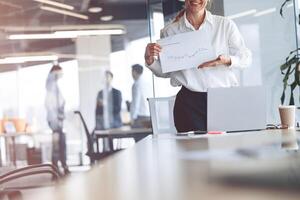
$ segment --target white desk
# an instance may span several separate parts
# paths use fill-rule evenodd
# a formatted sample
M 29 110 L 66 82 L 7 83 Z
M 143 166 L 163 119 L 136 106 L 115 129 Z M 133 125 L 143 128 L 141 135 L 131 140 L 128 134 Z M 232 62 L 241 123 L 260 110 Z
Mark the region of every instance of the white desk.
M 133 129 L 129 127 L 123 127 L 121 128 L 105 130 L 96 130 L 94 131 L 94 135 L 96 139 L 97 150 L 99 150 L 99 139 L 103 139 L 107 138 L 109 143 L 109 149 L 111 150 L 115 149 L 113 147 L 113 139 L 130 138 L 132 138 L 136 141 L 134 142 L 138 142 L 149 135 L 153 134 L 152 133 L 152 129 L 148 128 L 133 128 Z
M 292 199 L 299 200 L 300 196 L 300 190 L 290 190 L 286 188 L 277 188 L 257 186 L 227 184 L 212 178 L 214 171 L 211 164 L 215 163 L 215 161 L 222 161 L 223 157 L 219 158 L 214 156 L 216 152 L 225 152 L 242 148 L 247 148 L 262 149 L 274 145 L 275 151 L 287 151 L 281 149 L 283 142 L 288 142 L 291 137 L 283 137 L 288 133 L 294 136 L 298 134 L 294 131 L 282 131 L 266 131 L 243 133 L 236 133 L 228 135 L 202 136 L 196 138 L 168 136 L 153 138 L 150 136 L 140 142 L 134 147 L 121 152 L 102 162 L 99 166 L 95 166 L 92 170 L 84 174 L 76 175 L 70 177 L 64 180 L 55 188 L 50 188 L 34 194 L 28 199 L 59 200 L 97 200 L 101 199 L 110 200 L 182 200 L 186 199 L 190 200 L 209 199 L 233 200 L 248 199 L 263 200 L 267 199 L 274 200 Z M 242 167 L 246 158 L 242 159 L 234 155 L 234 162 L 227 163 L 227 167 L 232 169 Z M 248 159 L 258 165 L 263 162 L 269 160 L 268 155 L 264 160 Z M 281 163 L 281 159 L 274 161 Z

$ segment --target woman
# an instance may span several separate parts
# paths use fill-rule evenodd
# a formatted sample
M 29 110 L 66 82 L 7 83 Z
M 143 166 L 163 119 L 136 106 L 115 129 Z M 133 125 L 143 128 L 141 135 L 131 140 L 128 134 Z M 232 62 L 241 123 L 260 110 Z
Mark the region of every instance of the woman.
M 66 175 L 69 173 L 68 167 L 66 163 L 66 140 L 65 135 L 63 132 L 63 121 L 65 117 L 64 112 L 65 101 L 59 89 L 57 82 L 63 75 L 62 68 L 58 65 L 54 65 L 50 71 L 46 83 L 46 91 L 47 89 L 46 98 L 47 120 L 49 126 L 53 132 L 52 151 L 52 163 L 56 166 L 58 166 L 58 161 L 60 161 Z
M 174 120 L 176 128 L 178 132 L 183 132 L 199 130 L 207 130 L 207 93 L 208 88 L 225 87 L 229 87 L 238 86 L 238 82 L 232 70 L 234 68 L 244 68 L 250 65 L 252 56 L 250 50 L 246 48 L 244 41 L 234 22 L 224 17 L 220 16 L 212 15 L 206 8 L 210 0 L 185 0 L 185 9 L 179 13 L 174 22 L 166 26 L 161 32 L 161 38 L 186 32 L 202 29 L 208 30 L 212 35 L 212 45 L 218 56 L 215 60 L 199 64 L 198 68 L 191 69 L 168 73 L 162 73 L 160 61 L 156 59 L 159 54 L 163 49 L 156 43 L 149 43 L 146 48 L 145 55 L 145 60 L 148 68 L 158 77 L 171 78 L 171 86 L 182 86 L 181 90 L 177 93 L 174 109 Z

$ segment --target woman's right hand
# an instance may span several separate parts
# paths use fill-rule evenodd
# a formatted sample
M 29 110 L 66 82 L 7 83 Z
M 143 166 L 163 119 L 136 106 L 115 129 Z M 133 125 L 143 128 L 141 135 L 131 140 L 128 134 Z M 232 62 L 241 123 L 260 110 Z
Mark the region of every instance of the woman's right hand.
M 161 51 L 161 46 L 159 44 L 155 43 L 149 43 L 146 48 L 144 58 L 145 56 L 145 62 L 149 65 L 151 65 L 154 61 L 156 56 L 158 56 Z

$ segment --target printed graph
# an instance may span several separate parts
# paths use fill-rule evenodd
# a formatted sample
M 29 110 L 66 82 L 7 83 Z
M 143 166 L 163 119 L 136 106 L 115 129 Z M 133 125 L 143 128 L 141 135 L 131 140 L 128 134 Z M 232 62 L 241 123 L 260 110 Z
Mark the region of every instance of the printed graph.
M 179 56 L 171 56 L 173 55 L 167 56 L 168 61 L 169 60 L 175 60 L 177 61 L 185 59 L 191 59 L 200 55 L 202 55 L 206 53 L 208 53 L 209 49 L 205 48 L 200 48 L 196 49 L 193 53 L 181 55 Z

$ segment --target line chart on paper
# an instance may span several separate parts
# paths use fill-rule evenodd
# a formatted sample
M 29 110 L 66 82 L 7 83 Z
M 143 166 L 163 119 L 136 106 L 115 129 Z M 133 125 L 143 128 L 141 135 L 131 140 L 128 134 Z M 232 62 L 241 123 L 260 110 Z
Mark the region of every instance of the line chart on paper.
M 188 32 L 186 33 L 182 33 L 175 35 L 167 37 L 157 41 L 157 42 L 162 48 L 162 49 L 159 55 L 160 62 L 163 74 L 165 73 L 183 70 L 194 68 L 196 68 L 203 63 L 211 60 L 216 59 L 216 54 L 212 44 L 211 33 L 204 29 L 201 30 Z
M 167 59 L 172 59 L 177 61 L 179 60 L 186 59 L 190 59 L 199 55 L 200 54 L 206 53 L 210 50 L 206 48 L 198 48 L 198 49 L 193 52 L 194 53 L 189 54 L 185 54 L 181 56 L 168 56 Z

